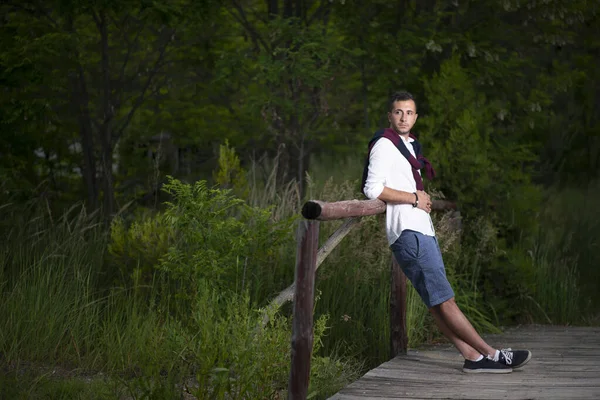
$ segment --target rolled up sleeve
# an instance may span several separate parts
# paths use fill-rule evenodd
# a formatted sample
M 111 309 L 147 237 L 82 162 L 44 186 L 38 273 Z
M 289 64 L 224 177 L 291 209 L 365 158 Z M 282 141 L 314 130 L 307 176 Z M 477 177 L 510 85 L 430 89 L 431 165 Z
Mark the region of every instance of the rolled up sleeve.
M 375 144 L 370 152 L 369 161 L 368 173 L 364 191 L 365 195 L 370 199 L 376 199 L 382 193 L 386 183 L 386 175 L 388 172 L 390 167 L 390 163 L 393 158 L 393 153 L 390 157 L 390 150 L 395 150 L 394 146 L 387 138 L 380 138 Z

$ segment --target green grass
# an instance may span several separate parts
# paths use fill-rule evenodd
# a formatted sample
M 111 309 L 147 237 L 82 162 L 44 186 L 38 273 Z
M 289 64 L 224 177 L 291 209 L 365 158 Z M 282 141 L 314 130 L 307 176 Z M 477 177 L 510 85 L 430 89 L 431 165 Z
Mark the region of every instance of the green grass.
M 3 266 L 0 279 L 3 283 L 0 306 L 0 318 L 3 324 L 0 336 L 0 347 L 6 359 L 24 359 L 30 361 L 53 360 L 60 363 L 80 363 L 84 354 L 88 360 L 95 357 L 89 353 L 100 307 L 95 288 L 102 260 L 102 252 L 105 242 L 100 229 L 83 211 L 73 217 L 71 210 L 55 222 L 50 216 L 33 218 L 24 224 L 17 224 L 4 236 L 1 262 Z

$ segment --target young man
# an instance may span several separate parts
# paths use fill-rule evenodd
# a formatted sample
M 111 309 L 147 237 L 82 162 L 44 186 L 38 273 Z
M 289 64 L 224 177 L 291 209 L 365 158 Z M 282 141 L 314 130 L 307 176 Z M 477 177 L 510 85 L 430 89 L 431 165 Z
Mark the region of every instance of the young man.
M 454 345 L 465 359 L 463 371 L 469 373 L 507 373 L 522 366 L 530 360 L 531 352 L 527 350 L 496 349 L 487 344 L 476 331 L 455 303 L 453 291 L 447 279 L 441 254 L 430 215 L 432 202 L 429 195 L 423 190 L 420 169 L 425 168 L 429 174 L 433 172 L 429 163 L 420 153 L 420 146 L 410 133 L 418 117 L 415 100 L 409 92 L 397 92 L 390 98 L 388 112 L 390 128 L 377 132 L 370 144 L 370 151 L 365 171 L 363 191 L 368 198 L 377 198 L 387 203 L 386 218 L 386 228 L 388 241 L 399 264 L 428 308 L 440 330 Z

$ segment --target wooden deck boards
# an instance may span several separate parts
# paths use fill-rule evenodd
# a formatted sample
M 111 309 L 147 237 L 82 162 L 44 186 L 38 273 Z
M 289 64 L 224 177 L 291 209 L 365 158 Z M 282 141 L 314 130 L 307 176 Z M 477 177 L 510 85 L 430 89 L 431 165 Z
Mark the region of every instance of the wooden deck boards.
M 374 399 L 510 399 L 600 399 L 600 327 L 527 326 L 509 329 L 499 335 L 486 335 L 485 339 L 490 345 L 498 347 L 526 348 L 532 351 L 533 357 L 526 366 L 509 374 L 466 374 L 462 372 L 463 359 L 452 346 L 447 345 L 409 351 L 408 355 L 394 358 L 371 371 L 330 398 L 335 400 Z

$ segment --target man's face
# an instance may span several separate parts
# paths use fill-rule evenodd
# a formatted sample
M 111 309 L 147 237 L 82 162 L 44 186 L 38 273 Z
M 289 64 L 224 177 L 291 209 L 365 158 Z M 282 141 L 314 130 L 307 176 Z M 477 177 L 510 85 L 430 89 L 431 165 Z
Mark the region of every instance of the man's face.
M 408 134 L 411 130 L 417 119 L 418 115 L 416 112 L 416 103 L 412 100 L 407 100 L 403 101 L 399 100 L 399 101 L 394 102 L 392 110 L 388 114 L 388 118 L 390 123 L 390 127 L 399 134 L 402 135 Z

